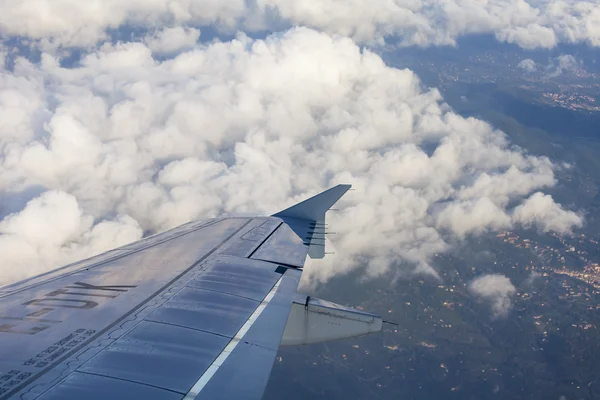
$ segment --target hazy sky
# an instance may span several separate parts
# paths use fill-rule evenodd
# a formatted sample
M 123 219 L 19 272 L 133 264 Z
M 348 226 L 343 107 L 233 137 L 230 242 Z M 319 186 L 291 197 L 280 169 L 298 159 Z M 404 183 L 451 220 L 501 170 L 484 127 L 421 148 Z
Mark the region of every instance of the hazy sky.
M 144 232 L 160 231 L 192 219 L 206 218 L 225 213 L 271 213 L 338 183 L 353 183 L 355 190 L 342 199 L 340 212 L 329 216 L 338 234 L 331 245 L 337 253 L 312 272 L 312 279 L 323 280 L 336 273 L 362 267 L 371 277 L 388 272 L 437 275 L 432 256 L 447 249 L 450 242 L 488 231 L 524 226 L 564 233 L 584 223 L 578 210 L 567 210 L 543 192 L 556 183 L 552 161 L 511 146 L 506 136 L 481 120 L 459 117 L 443 100 L 437 90 L 424 88 L 414 72 L 388 67 L 373 50 L 385 40 L 405 46 L 452 45 L 461 34 L 486 33 L 526 48 L 549 48 L 561 43 L 583 43 L 600 47 L 600 6 L 593 2 L 553 0 L 404 0 L 372 2 L 353 0 L 296 1 L 120 0 L 91 1 L 0 0 L 0 269 L 0 283 L 8 283 L 140 238 Z M 504 280 L 498 299 L 500 316 L 514 288 Z M 202 30 L 229 35 L 228 41 L 202 41 Z M 472 283 L 473 292 L 480 296 L 489 280 Z M 556 68 L 567 68 L 571 60 L 559 60 Z

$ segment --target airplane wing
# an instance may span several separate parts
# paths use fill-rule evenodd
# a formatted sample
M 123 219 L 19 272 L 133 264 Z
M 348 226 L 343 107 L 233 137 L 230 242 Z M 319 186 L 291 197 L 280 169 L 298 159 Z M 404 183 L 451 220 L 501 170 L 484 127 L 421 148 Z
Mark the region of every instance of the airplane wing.
M 102 254 L 11 285 L 0 288 L 0 399 L 207 399 L 261 398 L 279 346 L 315 343 L 381 331 L 381 317 L 296 293 L 306 255 L 321 258 L 324 254 L 325 213 L 351 186 L 339 185 L 270 217 L 240 218 L 221 218 L 191 223 Z

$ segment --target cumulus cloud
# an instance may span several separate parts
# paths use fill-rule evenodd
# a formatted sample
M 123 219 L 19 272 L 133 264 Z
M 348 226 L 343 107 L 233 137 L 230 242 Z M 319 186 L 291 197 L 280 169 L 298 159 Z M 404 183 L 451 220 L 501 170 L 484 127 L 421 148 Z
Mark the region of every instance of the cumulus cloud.
M 340 211 L 329 216 L 338 234 L 331 246 L 338 249 L 330 268 L 313 269 L 313 279 L 326 279 L 330 274 L 362 267 L 370 277 L 390 272 L 437 275 L 431 259 L 457 237 L 524 223 L 562 232 L 579 225 L 581 220 L 543 195 L 526 196 L 555 184 L 552 162 L 512 147 L 504 134 L 479 119 L 460 117 L 449 108 L 435 89 L 424 89 L 413 72 L 388 67 L 377 54 L 357 46 L 351 39 L 299 28 L 255 40 L 241 34 L 234 40 L 194 46 L 181 53 L 157 59 L 149 42 L 106 43 L 85 53 L 75 65 L 67 65 L 57 56 L 43 52 L 38 63 L 18 57 L 10 70 L 0 70 L 0 192 L 14 197 L 38 187 L 48 191 L 1 221 L 3 240 L 20 245 L 3 245 L 2 282 L 38 273 L 54 266 L 135 239 L 142 233 L 156 232 L 195 219 L 230 213 L 272 213 L 337 183 L 350 182 L 357 189 L 341 200 Z M 65 216 L 64 234 L 56 235 L 47 227 L 41 230 L 31 222 L 55 213 Z M 52 219 L 40 223 L 54 226 L 62 222 Z M 541 200 L 545 211 L 536 211 Z
M 555 46 L 558 40 L 556 36 L 556 32 L 551 28 L 537 24 L 530 24 L 525 26 L 517 25 L 510 25 L 502 29 L 496 33 L 496 38 L 503 41 L 516 44 L 525 49 L 546 48 L 551 48 Z
M 7 283 L 29 275 L 33 272 L 39 271 L 44 266 L 65 264 L 75 259 L 84 258 L 92 254 L 97 254 L 114 248 L 118 246 L 141 238 L 142 232 L 135 220 L 126 216 L 120 216 L 111 220 L 106 219 L 95 224 L 94 218 L 84 213 L 79 206 L 75 197 L 60 191 L 48 191 L 28 202 L 22 211 L 7 216 L 0 223 L 0 254 L 2 254 L 2 282 Z
M 179 27 L 165 28 L 147 36 L 144 41 L 148 47 L 153 53 L 158 54 L 167 55 L 172 54 L 194 47 L 200 37 L 200 33 L 199 29 Z
M 492 312 L 493 318 L 506 317 L 511 307 L 511 297 L 516 293 L 516 289 L 509 278 L 501 274 L 490 274 L 476 278 L 470 282 L 468 287 L 470 292 L 477 297 L 490 305 Z
M 552 231 L 564 234 L 571 233 L 572 227 L 580 227 L 584 224 L 581 216 L 571 211 L 564 210 L 559 204 L 555 203 L 550 195 L 546 195 L 540 192 L 536 192 L 528 198 L 520 205 L 515 208 L 513 215 L 513 220 L 525 226 L 530 226 L 534 225 L 540 228 L 544 231 Z
M 536 72 L 537 68 L 536 64 L 533 60 L 529 59 L 524 59 L 517 64 L 517 67 L 524 70 L 526 72 Z
M 559 43 L 587 43 L 593 46 L 600 46 L 600 7 L 596 1 L 566 0 L 492 0 L 483 2 L 468 0 L 385 0 L 373 3 L 357 0 L 324 0 L 317 2 L 290 0 L 270 0 L 217 2 L 208 0 L 156 0 L 149 2 L 130 0 L 108 0 L 97 3 L 69 0 L 57 2 L 45 2 L 40 7 L 40 0 L 0 0 L 0 32 L 5 36 L 25 37 L 56 46 L 90 46 L 107 37 L 109 32 L 122 29 L 127 26 L 151 28 L 165 24 L 195 26 L 211 26 L 222 32 L 279 30 L 299 25 L 306 26 L 333 34 L 348 36 L 361 43 L 381 43 L 387 38 L 393 38 L 403 45 L 453 45 L 458 37 L 470 34 L 494 34 L 499 40 L 514 43 L 524 48 L 550 48 Z
M 482 197 L 475 200 L 470 200 L 462 202 L 454 202 L 444 208 L 437 217 L 438 226 L 450 229 L 462 237 L 469 233 L 480 233 L 488 229 L 497 230 L 511 226 L 511 222 L 510 218 L 502 208 L 497 205 L 488 197 Z

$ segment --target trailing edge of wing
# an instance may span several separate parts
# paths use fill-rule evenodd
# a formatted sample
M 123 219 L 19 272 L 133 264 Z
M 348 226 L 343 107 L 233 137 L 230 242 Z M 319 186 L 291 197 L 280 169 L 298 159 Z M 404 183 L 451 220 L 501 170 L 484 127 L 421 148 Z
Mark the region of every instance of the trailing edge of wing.
M 304 244 L 309 246 L 308 255 L 312 258 L 323 258 L 325 254 L 325 217 L 326 213 L 351 187 L 351 185 L 345 184 L 340 184 L 284 210 L 272 215 L 280 218 L 302 239 Z

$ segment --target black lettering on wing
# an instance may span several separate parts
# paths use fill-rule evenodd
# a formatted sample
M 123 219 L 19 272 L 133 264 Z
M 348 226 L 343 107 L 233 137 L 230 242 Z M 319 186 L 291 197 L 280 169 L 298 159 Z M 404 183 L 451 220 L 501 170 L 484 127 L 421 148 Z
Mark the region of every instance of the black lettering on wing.
M 16 324 L 2 324 L 0 327 L 0 332 L 9 333 L 26 334 L 33 335 L 51 327 L 51 325 L 45 325 L 35 326 L 28 329 L 18 329 Z
M 38 305 L 56 307 L 70 308 L 81 309 L 90 309 L 95 307 L 99 305 L 99 303 L 90 300 L 76 299 L 69 299 L 49 298 L 47 299 L 33 299 L 22 304 L 25 305 Z M 77 302 L 80 305 L 76 305 Z

